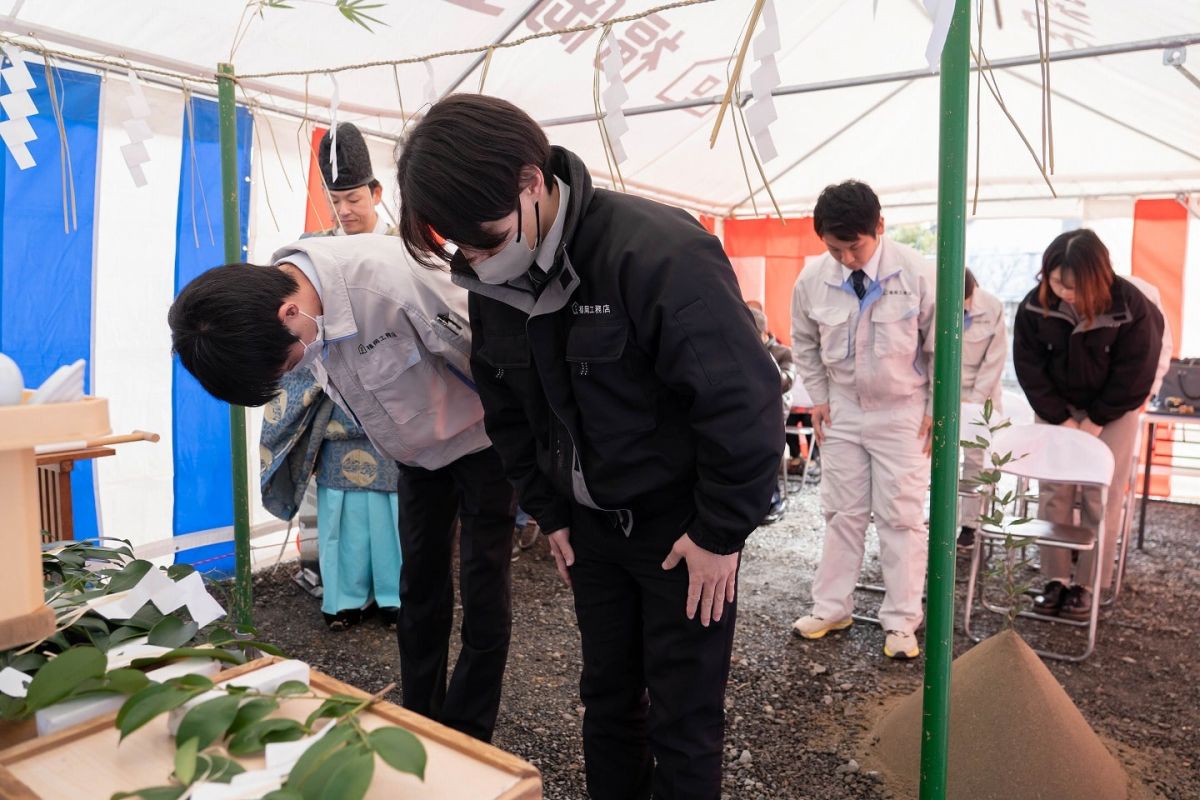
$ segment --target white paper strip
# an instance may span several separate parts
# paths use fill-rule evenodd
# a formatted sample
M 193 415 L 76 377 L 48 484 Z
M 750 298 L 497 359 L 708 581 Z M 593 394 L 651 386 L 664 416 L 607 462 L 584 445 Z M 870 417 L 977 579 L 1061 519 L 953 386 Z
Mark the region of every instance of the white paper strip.
M 754 136 L 755 145 L 761 162 L 766 163 L 778 156 L 778 152 L 774 144 L 772 136 L 769 130 L 765 130 Z
M 604 75 L 607 85 L 601 94 L 602 105 L 604 112 L 604 125 L 615 162 L 619 165 L 626 160 L 627 156 L 623 146 L 622 138 L 630 129 L 621 107 L 630 99 L 621 74 L 623 63 L 619 47 L 614 40 L 610 45 L 602 65 Z
M 150 155 L 145 142 L 153 138 L 152 130 L 146 120 L 151 116 L 151 110 L 144 94 L 139 76 L 131 69 L 127 75 L 130 91 L 126 103 L 130 116 L 122 125 L 130 140 L 128 144 L 122 146 L 121 151 L 128 170 L 136 187 L 140 188 L 148 184 L 143 166 L 150 161 Z
M 202 577 L 199 573 L 193 572 L 176 583 L 166 579 L 166 583 L 160 583 L 150 598 L 163 614 L 185 606 L 195 622 L 202 628 L 223 615 L 225 611 L 216 600 L 211 597 L 204 585 Z
M 230 783 L 198 782 L 191 786 L 189 796 L 192 800 L 256 800 L 268 793 L 282 788 L 283 777 L 267 770 L 255 770 L 242 773 L 234 777 Z
M 318 741 L 336 726 L 331 722 L 316 734 L 297 741 L 272 743 L 267 744 L 265 750 L 265 762 L 267 770 L 282 770 L 284 775 L 290 770 L 308 748 Z
M 778 116 L 774 103 L 769 101 L 754 101 L 747 107 L 746 114 L 747 127 L 751 135 L 755 136 L 766 131 L 769 125 L 777 120 Z
M 6 94 L 0 98 L 0 105 L 10 119 L 28 117 L 37 113 L 36 107 L 30 95 L 25 92 Z
M 10 66 L 0 70 L 0 77 L 8 87 L 10 92 L 28 92 L 33 90 L 36 85 L 23 58 L 23 51 L 15 45 L 3 45 L 2 50 L 11 62 Z
M 199 573 L 193 572 L 178 581 L 173 581 L 161 569 L 153 568 L 129 590 L 93 599 L 86 604 L 92 610 L 108 619 L 128 619 L 138 612 L 147 602 L 152 602 L 161 613 L 168 614 L 186 606 L 189 614 L 199 627 L 204 627 L 225 614 L 224 609 L 208 592 Z
M 931 18 L 933 25 L 927 45 L 925 54 L 930 71 L 936 71 L 940 64 L 941 53 L 944 47 L 953 15 L 956 0 L 924 0 L 924 6 Z
M 752 98 L 745 111 L 745 119 L 748 132 L 754 141 L 755 149 L 761 162 L 769 162 L 778 155 L 769 128 L 778 118 L 772 94 L 773 90 L 780 85 L 781 81 L 775 55 L 781 48 L 779 27 L 773 0 L 767 0 L 763 7 L 761 15 L 762 30 L 753 41 L 753 52 L 758 63 L 750 78 Z
M 37 137 L 27 118 L 37 114 L 37 108 L 29 94 L 36 86 L 24 60 L 23 51 L 14 45 L 6 44 L 1 48 L 12 64 L 0 70 L 0 79 L 9 91 L 0 100 L 8 119 L 0 123 L 0 139 L 10 151 L 19 168 L 23 170 L 33 167 L 36 163 L 27 145 Z
M 329 131 L 330 141 L 330 168 L 332 181 L 336 184 L 338 177 L 338 162 L 337 147 L 338 109 L 340 101 L 340 93 L 337 79 L 333 74 L 329 74 L 332 85 L 330 112 L 330 127 Z
M 430 104 L 436 103 L 438 99 L 438 93 L 436 87 L 436 81 L 434 67 L 431 61 L 422 62 L 427 73 L 427 80 L 424 87 L 423 92 L 425 103 Z
M 23 698 L 27 695 L 27 686 L 31 682 L 32 677 L 11 667 L 5 667 L 0 673 L 0 693 L 10 697 Z

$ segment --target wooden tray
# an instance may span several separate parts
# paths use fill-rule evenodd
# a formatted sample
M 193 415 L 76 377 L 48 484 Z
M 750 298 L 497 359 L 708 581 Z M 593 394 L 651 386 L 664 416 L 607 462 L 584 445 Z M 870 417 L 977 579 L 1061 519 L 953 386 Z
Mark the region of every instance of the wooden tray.
M 28 741 L 0 752 L 0 797 L 12 800 L 108 799 L 112 793 L 167 784 L 173 768 L 174 740 L 168 733 L 165 713 L 119 743 L 114 713 L 55 734 Z M 398 725 L 417 735 L 426 747 L 428 758 L 424 783 L 412 775 L 398 773 L 378 759 L 367 800 L 539 800 L 542 796 L 540 775 L 535 767 L 521 759 L 388 702 L 379 701 L 359 716 L 366 729 L 387 725 Z M 309 684 L 320 695 L 340 693 L 363 697 L 368 694 L 314 670 Z M 303 720 L 317 705 L 317 700 L 284 700 L 277 715 Z M 221 673 L 219 682 L 281 660 L 270 656 Z M 238 759 L 248 770 L 262 767 L 262 757 Z

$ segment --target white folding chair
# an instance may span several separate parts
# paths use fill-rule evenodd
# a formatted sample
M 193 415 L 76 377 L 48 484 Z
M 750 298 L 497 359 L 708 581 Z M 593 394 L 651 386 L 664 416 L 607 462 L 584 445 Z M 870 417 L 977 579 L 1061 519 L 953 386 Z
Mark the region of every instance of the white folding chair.
M 1077 655 L 1035 649 L 1041 656 L 1070 661 L 1083 661 L 1094 651 L 1100 604 L 1099 592 L 1105 529 L 1105 510 L 1114 468 L 1113 452 L 1100 439 L 1078 430 L 1050 425 L 1016 425 L 997 432 L 991 451 L 1001 455 L 1011 453 L 1012 459 L 998 469 L 1018 479 L 1018 493 L 1023 495 L 1028 479 L 1097 487 L 1101 490 L 1099 521 L 1095 530 L 1079 526 L 1034 520 L 1012 528 L 1011 533 L 1041 547 L 1055 547 L 1078 551 L 1093 551 L 1091 583 L 1094 593 L 1089 619 L 1078 621 L 1021 610 L 1020 616 L 1078 626 L 1087 628 L 1087 644 L 1084 651 Z M 980 604 L 989 610 L 998 613 L 1008 613 L 1010 609 L 987 602 L 980 574 L 985 546 L 1002 546 L 1005 538 L 1003 529 L 986 524 L 978 532 L 972 554 L 964 612 L 964 630 L 974 642 L 982 639 L 971 632 L 971 620 L 977 583 Z

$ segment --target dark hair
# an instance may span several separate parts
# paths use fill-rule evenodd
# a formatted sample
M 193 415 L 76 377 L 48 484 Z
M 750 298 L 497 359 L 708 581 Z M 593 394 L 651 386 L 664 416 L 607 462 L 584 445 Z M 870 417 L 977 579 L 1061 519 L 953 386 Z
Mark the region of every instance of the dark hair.
M 298 339 L 279 320 L 278 311 L 285 299 L 298 291 L 299 286 L 295 279 L 279 268 L 239 263 L 212 268 L 190 281 L 178 295 L 168 313 L 173 349 L 183 365 L 212 396 L 229 403 L 247 406 L 261 406 L 275 398 L 289 350 Z
M 422 264 L 435 267 L 437 260 L 450 261 L 444 240 L 482 250 L 493 249 L 504 243 L 505 236 L 485 233 L 480 225 L 508 216 L 517 206 L 519 192 L 530 180 L 529 167 L 539 168 L 549 183 L 550 142 L 536 122 L 518 107 L 502 99 L 478 94 L 454 94 L 436 103 L 406 137 L 397 161 L 397 180 L 400 197 L 399 232 L 409 252 Z
M 1061 270 L 1060 277 L 1065 283 L 1068 276 L 1073 280 L 1075 297 L 1073 305 L 1078 313 L 1089 323 L 1098 315 L 1107 311 L 1112 303 L 1111 287 L 1115 276 L 1107 248 L 1093 230 L 1084 228 L 1063 233 L 1054 239 L 1044 252 L 1039 280 L 1038 298 L 1043 308 L 1043 314 L 1047 314 L 1052 298 L 1057 298 L 1049 284 L 1050 273 L 1057 269 Z
M 381 189 L 382 185 L 378 179 L 372 178 L 366 185 L 369 190 L 369 192 L 373 194 L 376 189 Z
M 970 299 L 974 293 L 977 283 L 975 277 L 970 269 L 966 267 L 964 277 L 964 299 Z
M 844 241 L 854 241 L 861 235 L 876 236 L 881 214 L 881 207 L 878 197 L 868 184 L 850 179 L 840 184 L 826 186 L 818 198 L 813 214 L 814 229 L 819 238 L 827 234 Z

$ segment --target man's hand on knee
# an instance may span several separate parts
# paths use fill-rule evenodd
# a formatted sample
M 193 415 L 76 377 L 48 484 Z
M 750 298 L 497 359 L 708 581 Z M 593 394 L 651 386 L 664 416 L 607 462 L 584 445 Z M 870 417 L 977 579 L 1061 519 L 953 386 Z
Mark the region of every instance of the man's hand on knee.
M 701 624 L 707 627 L 711 621 L 720 621 L 726 603 L 734 602 L 736 589 L 736 578 L 739 554 L 717 555 L 701 548 L 685 533 L 674 544 L 662 566 L 665 571 L 675 568 L 681 560 L 686 562 L 689 575 L 689 583 L 686 605 L 686 617 L 693 620 L 699 607 Z

